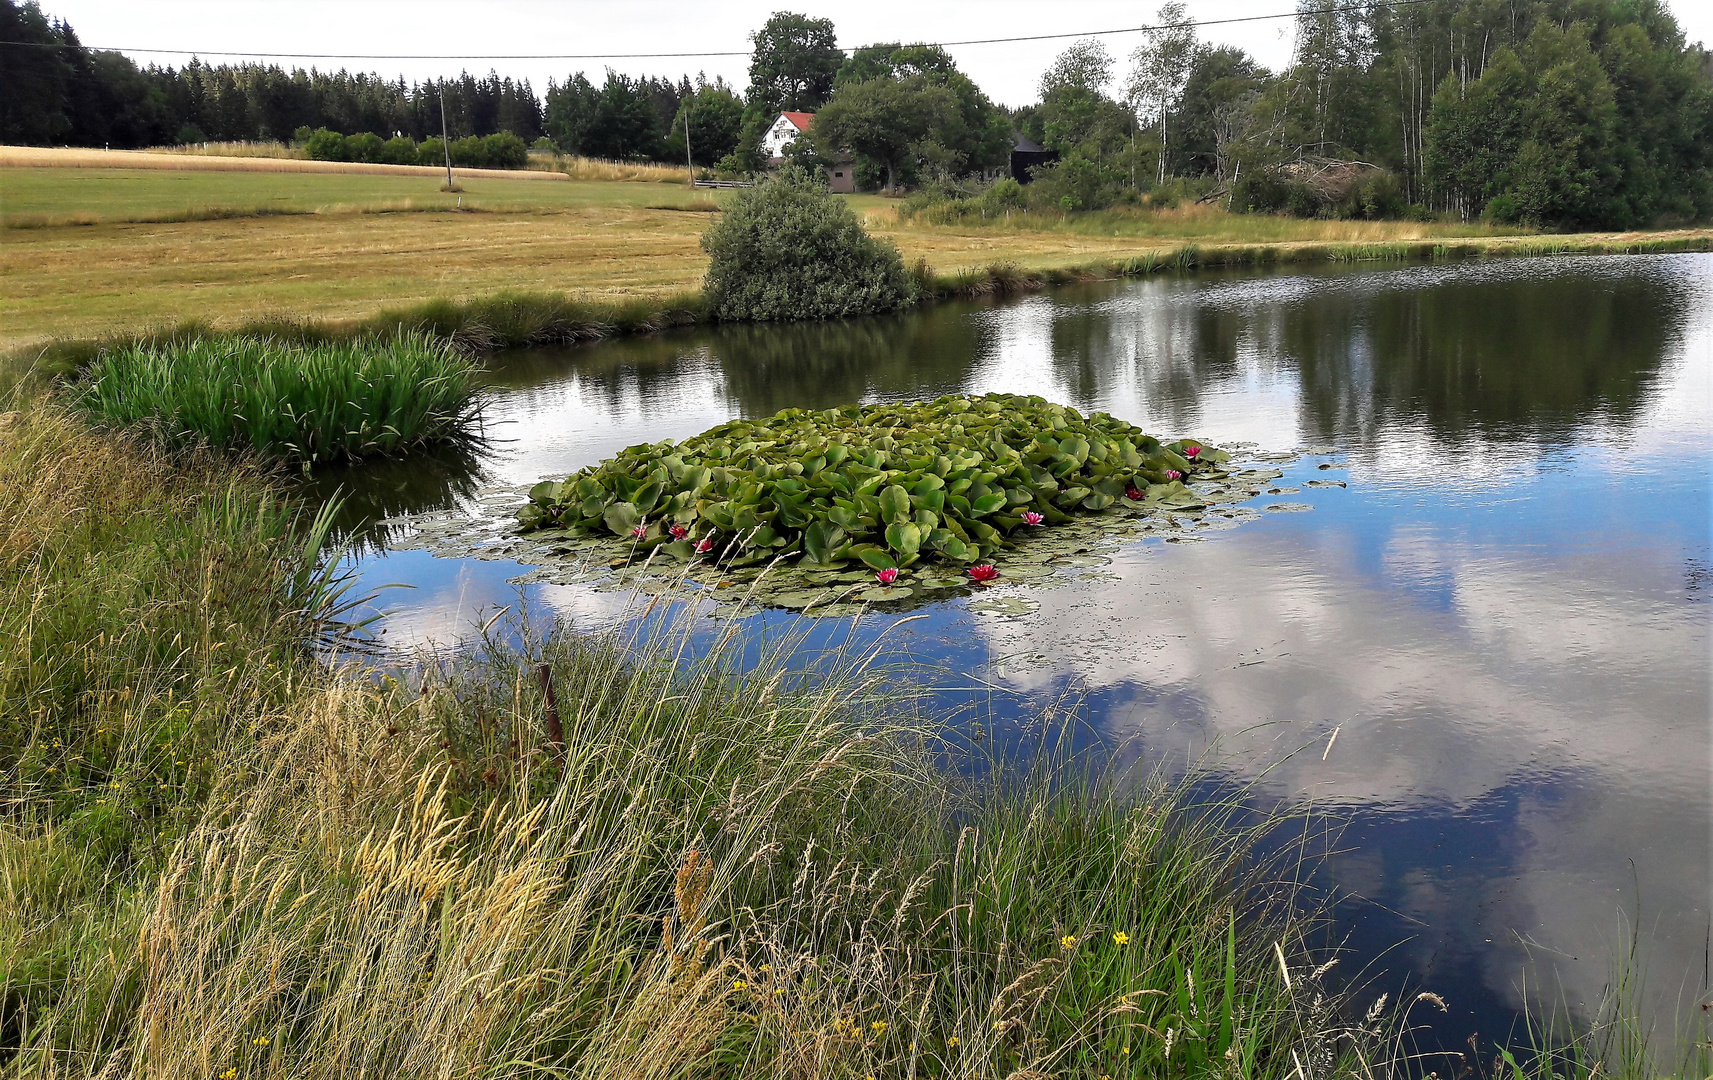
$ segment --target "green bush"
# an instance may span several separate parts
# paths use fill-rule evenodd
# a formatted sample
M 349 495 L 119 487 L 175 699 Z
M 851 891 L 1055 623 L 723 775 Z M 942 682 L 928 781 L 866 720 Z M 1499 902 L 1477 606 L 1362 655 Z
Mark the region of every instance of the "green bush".
M 372 133 L 365 132 L 345 137 L 345 160 L 366 163 L 379 163 L 382 159 L 382 153 L 385 143 L 380 137 Z
M 483 140 L 485 157 L 490 168 L 518 169 L 525 167 L 528 161 L 528 149 L 520 137 L 510 132 L 503 131 L 486 136 Z
M 702 246 L 711 259 L 703 286 L 709 305 L 719 319 L 764 321 L 831 318 L 879 313 L 908 305 L 916 299 L 916 288 L 895 245 L 869 236 L 852 210 L 817 178 L 798 168 L 785 168 L 774 178 L 741 192 L 702 236 Z
M 339 133 L 326 128 L 320 128 L 313 132 L 305 142 L 305 149 L 309 157 L 314 160 L 339 161 L 347 161 L 347 149 L 345 137 Z
M 488 167 L 488 148 L 484 139 L 477 136 L 467 136 L 451 142 L 450 148 L 452 163 L 457 167 L 478 168 Z
M 414 140 L 406 136 L 400 135 L 388 140 L 381 149 L 377 160 L 383 163 L 403 165 L 415 165 L 418 160 L 418 147 Z
M 441 166 L 445 164 L 445 146 L 441 138 L 437 136 L 430 136 L 422 141 L 417 148 L 417 164 L 432 166 Z

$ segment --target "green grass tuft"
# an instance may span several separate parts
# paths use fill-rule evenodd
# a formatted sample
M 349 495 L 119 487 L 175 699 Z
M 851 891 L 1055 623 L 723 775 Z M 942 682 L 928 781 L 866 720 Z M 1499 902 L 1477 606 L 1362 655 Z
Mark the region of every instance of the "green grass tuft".
M 73 407 L 91 419 L 122 428 L 145 427 L 174 442 L 202 442 L 222 450 L 249 450 L 306 464 L 394 455 L 471 438 L 480 403 L 475 366 L 447 342 L 413 330 L 390 337 L 300 344 L 272 336 L 191 336 L 103 351 L 73 380 L 68 397 Z

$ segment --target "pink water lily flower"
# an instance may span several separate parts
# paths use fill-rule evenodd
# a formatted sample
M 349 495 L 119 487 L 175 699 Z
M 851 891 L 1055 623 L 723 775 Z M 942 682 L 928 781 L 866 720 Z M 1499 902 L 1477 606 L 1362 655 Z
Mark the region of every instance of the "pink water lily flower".
M 669 529 L 670 535 L 676 540 L 681 540 L 687 537 L 688 533 L 688 529 L 682 524 L 673 524 Z
M 631 536 L 638 539 L 645 538 L 647 531 L 646 523 L 640 523 L 631 529 Z
M 1032 526 L 1040 526 L 1044 521 L 1044 515 L 1035 511 L 1026 511 L 1021 515 L 1021 519 L 1024 524 Z
M 1130 485 L 1125 492 L 1126 497 L 1134 501 L 1144 499 L 1144 493 L 1134 485 Z
M 695 547 L 695 552 L 699 554 L 705 554 L 712 551 L 715 545 L 714 537 L 711 534 L 702 538 Z
M 883 585 L 892 585 L 898 578 L 899 571 L 894 568 L 884 568 L 877 572 L 876 577 L 879 583 Z
M 991 582 L 999 576 L 999 572 L 996 567 L 991 564 L 978 564 L 969 568 L 967 572 L 975 583 L 984 584 Z
M 1193 460 L 1198 456 L 1202 448 L 1198 445 L 1192 445 L 1185 448 L 1183 452 L 1185 456 Z
M 1183 474 L 1176 470 L 1167 470 L 1166 474 L 1169 480 L 1180 480 Z

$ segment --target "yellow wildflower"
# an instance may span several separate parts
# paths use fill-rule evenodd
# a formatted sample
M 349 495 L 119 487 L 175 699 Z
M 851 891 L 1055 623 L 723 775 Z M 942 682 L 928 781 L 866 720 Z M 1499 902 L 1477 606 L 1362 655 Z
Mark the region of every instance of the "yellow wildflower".
M 947 1045 L 948 1049 L 954 1049 L 960 1044 L 960 1039 L 956 1036 L 950 1036 L 947 1041 Z
M 887 1021 L 874 1021 L 871 1025 L 871 1029 L 876 1037 L 883 1035 L 886 1031 L 888 1027 Z
M 735 992 L 744 990 L 747 986 L 747 983 L 740 979 L 741 980 L 734 980 L 730 988 Z
M 1078 942 L 1078 938 L 1073 935 L 1066 935 L 1061 938 L 1060 945 L 1067 950 L 1074 949 Z
M 1128 944 L 1130 940 L 1129 935 L 1123 931 L 1118 931 L 1113 936 L 1113 941 L 1116 945 L 1123 946 Z

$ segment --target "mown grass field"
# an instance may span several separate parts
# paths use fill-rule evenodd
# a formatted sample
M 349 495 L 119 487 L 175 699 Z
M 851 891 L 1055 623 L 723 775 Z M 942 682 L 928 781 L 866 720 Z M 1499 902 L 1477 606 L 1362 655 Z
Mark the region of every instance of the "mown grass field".
M 350 318 L 435 297 L 466 298 L 506 290 L 552 291 L 590 299 L 659 297 L 697 289 L 706 263 L 697 242 L 721 194 L 665 184 L 586 180 L 558 182 L 486 177 L 465 179 L 461 194 L 441 193 L 433 180 L 385 175 L 13 167 L 0 170 L 0 348 L 60 337 L 86 337 L 137 330 L 195 316 L 221 326 L 269 316 Z M 891 200 L 861 195 L 852 199 L 874 230 L 895 240 L 910 263 L 922 258 L 938 274 L 1003 262 L 1035 270 L 1113 261 L 1198 244 L 1332 245 L 1475 236 L 1499 246 L 1515 242 L 1481 227 L 1412 223 L 1323 222 L 1231 215 L 1207 208 L 1098 215 L 1064 221 L 932 225 L 901 221 Z M 1686 234 L 1713 240 L 1713 229 Z

